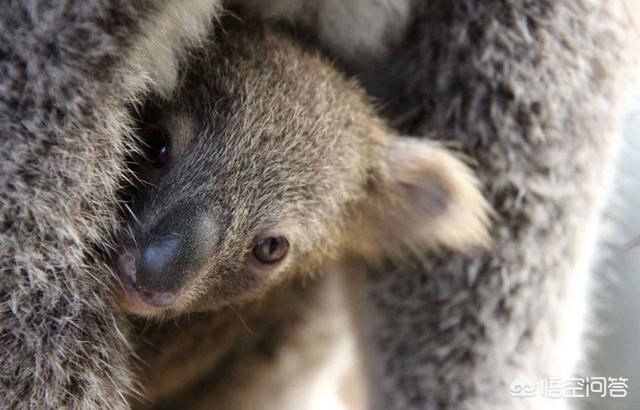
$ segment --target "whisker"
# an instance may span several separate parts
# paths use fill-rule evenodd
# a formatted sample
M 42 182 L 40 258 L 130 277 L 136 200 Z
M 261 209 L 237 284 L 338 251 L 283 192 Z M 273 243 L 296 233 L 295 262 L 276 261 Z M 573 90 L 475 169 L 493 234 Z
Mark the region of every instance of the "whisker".
M 254 334 L 248 326 L 247 324 L 240 314 L 231 306 L 229 306 L 230 310 L 236 315 L 244 327 L 248 332 L 250 334 L 253 336 L 254 336 Z
M 141 226 L 141 224 L 139 220 L 135 214 L 131 209 L 129 205 L 130 204 L 124 203 L 123 205 L 124 207 L 132 217 L 136 223 L 137 225 Z

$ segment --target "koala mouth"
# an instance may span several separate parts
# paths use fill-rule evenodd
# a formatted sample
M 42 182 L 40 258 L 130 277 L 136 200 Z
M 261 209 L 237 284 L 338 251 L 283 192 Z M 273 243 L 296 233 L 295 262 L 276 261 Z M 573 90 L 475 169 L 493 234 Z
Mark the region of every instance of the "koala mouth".
M 149 316 L 157 314 L 164 310 L 163 307 L 149 303 L 148 299 L 142 297 L 139 291 L 129 284 L 122 283 L 117 285 L 115 292 L 115 301 L 118 306 L 128 313 L 144 316 Z

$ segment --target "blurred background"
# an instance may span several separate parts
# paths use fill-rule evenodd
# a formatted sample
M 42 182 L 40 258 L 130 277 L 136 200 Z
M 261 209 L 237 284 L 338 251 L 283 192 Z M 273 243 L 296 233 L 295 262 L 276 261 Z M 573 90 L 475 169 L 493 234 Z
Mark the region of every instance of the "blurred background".
M 616 243 L 607 245 L 606 256 L 594 273 L 593 294 L 596 305 L 591 327 L 595 328 L 588 343 L 592 344 L 587 373 L 579 376 L 629 377 L 627 398 L 592 398 L 582 404 L 584 410 L 640 410 L 640 245 L 625 252 L 620 248 L 624 243 L 640 237 L 640 87 L 637 87 L 631 106 L 623 125 L 624 142 L 618 166 L 617 183 L 607 213 L 612 224 L 611 228 L 615 233 Z

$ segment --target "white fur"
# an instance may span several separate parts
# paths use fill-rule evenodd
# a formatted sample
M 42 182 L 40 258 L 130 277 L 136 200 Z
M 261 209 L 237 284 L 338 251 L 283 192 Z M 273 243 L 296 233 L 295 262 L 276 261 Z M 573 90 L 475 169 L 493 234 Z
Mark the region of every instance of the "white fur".
M 172 0 L 166 4 L 155 18 L 142 24 L 145 35 L 141 42 L 136 46 L 130 60 L 130 68 L 137 74 L 134 78 L 146 80 L 155 91 L 162 95 L 166 95 L 176 86 L 177 72 L 181 56 L 190 44 L 200 39 L 210 30 L 214 16 L 219 14 L 221 6 L 221 0 Z

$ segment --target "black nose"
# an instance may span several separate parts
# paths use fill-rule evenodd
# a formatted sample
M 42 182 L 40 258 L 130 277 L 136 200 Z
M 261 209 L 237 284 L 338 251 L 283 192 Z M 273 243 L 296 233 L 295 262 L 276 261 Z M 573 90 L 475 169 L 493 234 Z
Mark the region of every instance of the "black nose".
M 130 283 L 138 292 L 141 298 L 146 302 L 154 306 L 163 307 L 172 303 L 183 284 L 183 274 L 180 269 L 180 261 L 184 246 L 183 241 L 177 236 L 173 235 L 154 239 L 138 249 L 128 248 L 120 251 L 117 262 L 119 271 L 124 280 Z
M 172 280 L 171 269 L 176 263 L 179 255 L 180 241 L 177 236 L 172 236 L 153 240 L 140 250 L 140 259 L 138 264 L 139 272 L 137 280 L 140 285 L 151 288 L 163 288 Z

